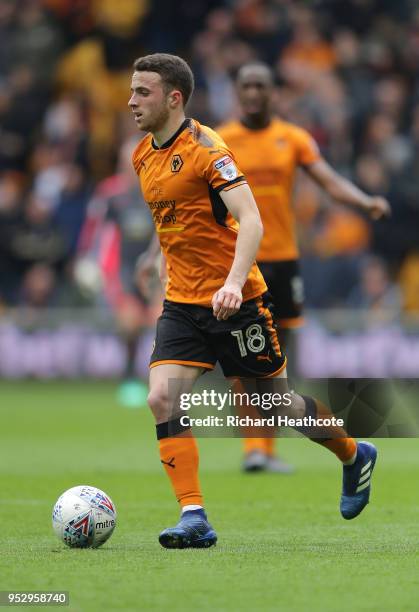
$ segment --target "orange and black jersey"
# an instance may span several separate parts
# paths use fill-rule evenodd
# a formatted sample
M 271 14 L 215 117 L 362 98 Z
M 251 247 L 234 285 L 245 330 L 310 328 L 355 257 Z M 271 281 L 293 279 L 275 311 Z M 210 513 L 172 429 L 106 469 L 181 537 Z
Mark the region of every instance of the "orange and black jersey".
M 221 199 L 220 192 L 233 189 L 247 182 L 237 166 L 232 154 L 218 134 L 209 128 L 192 119 L 186 119 L 175 134 L 159 149 L 155 144 L 150 133 L 140 141 L 133 154 L 133 165 L 140 179 L 142 193 L 150 208 L 163 252 L 167 262 L 168 280 L 165 297 L 170 301 L 194 304 L 210 307 L 213 294 L 222 287 L 228 275 L 234 258 L 238 226 Z M 266 286 L 258 267 L 254 263 L 243 289 L 243 300 L 249 300 L 264 293 Z
M 266 128 L 254 130 L 247 127 L 239 121 L 233 121 L 216 129 L 234 153 L 236 160 L 243 171 L 255 197 L 261 216 L 264 228 L 264 234 L 256 261 L 267 262 L 298 259 L 298 251 L 295 232 L 295 224 L 292 206 L 292 195 L 295 172 L 298 165 L 309 165 L 321 158 L 316 143 L 308 132 L 294 125 L 274 118 Z

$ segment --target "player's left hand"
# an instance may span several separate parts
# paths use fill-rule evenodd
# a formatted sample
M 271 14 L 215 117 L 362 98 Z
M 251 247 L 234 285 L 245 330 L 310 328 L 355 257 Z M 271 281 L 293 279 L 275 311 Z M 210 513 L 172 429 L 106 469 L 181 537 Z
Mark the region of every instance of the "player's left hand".
M 228 284 L 227 283 L 213 295 L 212 299 L 213 313 L 218 321 L 225 320 L 239 311 L 241 305 L 243 300 L 241 289 L 238 285 Z
M 378 220 L 384 217 L 389 217 L 391 213 L 390 203 L 384 198 L 380 196 L 373 196 L 369 198 L 369 204 L 367 208 L 367 212 L 373 220 Z

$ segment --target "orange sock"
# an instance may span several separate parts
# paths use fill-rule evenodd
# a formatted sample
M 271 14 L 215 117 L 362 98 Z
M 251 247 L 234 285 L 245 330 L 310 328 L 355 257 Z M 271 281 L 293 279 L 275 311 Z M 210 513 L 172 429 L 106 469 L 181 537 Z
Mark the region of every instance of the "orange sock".
M 327 448 L 337 456 L 342 462 L 346 462 L 352 459 L 355 453 L 357 448 L 357 444 L 355 440 L 349 436 L 345 438 L 339 438 L 319 441 L 319 443 Z
M 270 456 L 274 455 L 274 450 L 275 438 L 271 437 L 264 437 L 260 438 L 243 438 L 243 443 L 244 453 L 247 454 L 254 451 L 258 451 Z M 271 427 L 267 429 L 272 429 Z
M 332 452 L 343 462 L 348 462 L 354 457 L 357 448 L 357 444 L 354 438 L 348 436 L 348 435 L 344 428 L 337 426 L 332 426 L 324 430 L 325 438 L 312 438 L 312 440 L 327 448 Z M 332 414 L 329 408 L 324 405 L 321 401 L 313 398 L 307 398 L 309 401 L 314 402 L 316 416 L 326 418 L 330 418 Z
M 243 438 L 243 442 L 244 454 L 248 454 L 255 451 L 266 453 L 265 449 L 266 445 L 265 446 L 266 438 L 250 438 Z
M 275 438 L 273 437 L 266 437 L 265 439 L 264 437 L 265 445 L 265 453 L 269 456 L 274 456 L 275 454 Z
M 177 499 L 182 507 L 193 504 L 203 506 L 203 500 L 201 492 L 198 474 L 199 458 L 198 447 L 190 429 L 177 436 L 159 439 L 160 459 L 170 480 Z

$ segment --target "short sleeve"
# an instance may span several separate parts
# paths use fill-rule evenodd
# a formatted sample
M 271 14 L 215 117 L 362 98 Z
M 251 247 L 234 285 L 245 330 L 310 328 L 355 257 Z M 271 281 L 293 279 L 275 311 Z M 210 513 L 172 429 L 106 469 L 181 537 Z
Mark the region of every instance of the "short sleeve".
M 150 135 L 148 134 L 143 138 L 141 139 L 135 148 L 132 154 L 132 162 L 135 172 L 139 176 L 141 168 L 145 166 L 142 160 L 144 155 L 144 151 L 150 139 Z
M 205 179 L 217 193 L 222 191 L 231 189 L 247 182 L 243 174 L 237 164 L 232 153 L 225 144 L 216 143 L 213 148 L 203 147 L 199 147 L 199 163 L 201 167 L 202 174 Z
M 297 163 L 300 165 L 309 165 L 319 160 L 320 158 L 320 152 L 317 144 L 311 135 L 306 131 L 300 128 L 294 127 L 292 137 L 296 147 L 297 159 Z

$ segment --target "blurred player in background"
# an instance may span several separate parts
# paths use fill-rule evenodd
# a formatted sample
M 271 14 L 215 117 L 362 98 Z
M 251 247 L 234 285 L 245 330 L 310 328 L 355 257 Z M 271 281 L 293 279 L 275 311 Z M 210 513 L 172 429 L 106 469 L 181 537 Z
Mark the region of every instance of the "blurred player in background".
M 135 277 L 136 262 L 149 243 L 153 232 L 153 222 L 148 208 L 138 190 L 138 181 L 132 166 L 132 151 L 135 145 L 131 138 L 121 145 L 118 173 L 100 182 L 88 207 L 87 216 L 81 235 L 76 275 L 81 285 L 88 285 L 87 289 L 96 289 L 112 309 L 116 318 L 119 334 L 126 350 L 126 361 L 121 383 L 117 393 L 118 402 L 125 407 L 134 408 L 146 405 L 147 386 L 139 380 L 136 371 L 136 358 L 139 336 L 144 328 L 155 324 L 155 318 L 152 306 L 149 301 L 151 295 L 140 290 Z
M 179 410 L 178 400 L 181 394 L 190 393 L 197 378 L 219 362 L 225 376 L 235 379 L 253 379 L 262 385 L 262 379 L 274 389 L 286 390 L 286 364 L 273 323 L 265 282 L 255 262 L 263 230 L 257 206 L 245 178 L 237 166 L 231 152 L 216 132 L 194 120 L 185 118 L 184 108 L 192 94 L 194 83 L 192 72 L 186 62 L 177 56 L 157 53 L 137 59 L 134 64 L 129 104 L 139 130 L 151 132 L 140 141 L 133 154 L 133 163 L 140 180 L 142 192 L 152 213 L 168 275 L 163 312 L 157 323 L 156 338 L 151 360 L 149 404 L 154 416 L 161 460 L 182 510 L 180 521 L 160 534 L 159 541 L 166 548 L 205 548 L 216 543 L 217 537 L 205 514 L 199 478 L 199 457 L 197 445 L 187 418 Z M 325 425 L 317 442 L 334 453 L 343 465 L 343 483 L 340 507 L 342 516 L 347 519 L 355 518 L 369 501 L 371 476 L 376 460 L 376 447 L 366 442 L 356 443 L 341 427 Z M 292 417 L 319 417 L 331 414 L 325 406 L 313 398 L 292 393 L 289 410 Z M 377 215 L 388 211 L 382 202 L 374 204 Z
M 374 220 L 389 211 L 389 203 L 381 197 L 371 197 L 334 171 L 321 155 L 315 142 L 309 133 L 303 129 L 273 116 L 272 112 L 273 76 L 270 68 L 262 63 L 248 63 L 237 72 L 236 88 L 241 111 L 241 119 L 220 126 L 217 131 L 232 151 L 252 190 L 262 218 L 264 233 L 257 257 L 258 265 L 264 277 L 274 303 L 275 321 L 278 326 L 282 346 L 287 349 L 287 354 L 296 357 L 294 330 L 302 324 L 303 284 L 299 269 L 299 257 L 292 200 L 296 171 L 300 167 L 335 201 L 355 207 L 365 212 Z M 289 472 L 291 467 L 274 455 L 274 439 L 268 436 L 261 438 L 244 438 L 244 471 L 262 471 Z M 294 366 L 289 358 L 287 368 L 290 377 L 296 375 Z

